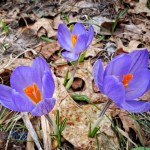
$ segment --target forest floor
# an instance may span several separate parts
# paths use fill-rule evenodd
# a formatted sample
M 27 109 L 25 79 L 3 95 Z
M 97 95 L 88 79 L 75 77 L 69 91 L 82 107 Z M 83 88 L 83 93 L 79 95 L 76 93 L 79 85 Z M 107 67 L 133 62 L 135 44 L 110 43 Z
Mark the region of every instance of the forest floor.
M 100 92 L 94 83 L 92 72 L 93 64 L 98 59 L 102 59 L 105 66 L 114 56 L 123 53 L 128 53 L 141 48 L 146 48 L 150 50 L 150 0 L 67 0 L 12 0 L 0 0 L 0 83 L 6 85 L 10 86 L 10 77 L 13 70 L 20 65 L 31 65 L 33 59 L 37 56 L 41 56 L 45 58 L 49 64 L 54 74 L 55 82 L 56 86 L 55 95 L 57 102 L 56 106 L 50 115 L 53 119 L 58 109 L 60 113 L 60 120 L 67 118 L 66 127 L 62 134 L 62 149 L 65 150 L 101 150 L 150 150 L 150 112 L 144 113 L 130 113 L 119 108 L 115 104 L 111 104 L 100 124 L 100 130 L 95 138 L 88 138 L 89 123 L 95 120 L 107 99 L 107 97 Z M 57 143 L 55 139 L 49 135 L 53 131 L 44 117 L 34 117 L 29 114 L 25 114 L 26 119 L 23 123 L 21 113 L 11 111 L 0 105 L 0 150 L 34 150 L 38 149 L 37 142 L 43 150 L 57 149 Z M 62 49 L 57 41 L 57 31 L 59 23 L 64 23 L 69 27 L 73 26 L 77 22 L 82 22 L 87 28 L 91 25 L 93 25 L 95 33 L 92 43 L 86 51 L 85 55 L 78 65 L 74 81 L 68 92 L 63 85 L 68 70 L 68 80 L 73 70 L 73 66 L 61 56 Z M 150 90 L 139 99 L 150 100 Z M 37 141 L 33 140 L 31 130 L 34 130 L 38 136 Z M 27 124 L 32 122 L 33 129 Z

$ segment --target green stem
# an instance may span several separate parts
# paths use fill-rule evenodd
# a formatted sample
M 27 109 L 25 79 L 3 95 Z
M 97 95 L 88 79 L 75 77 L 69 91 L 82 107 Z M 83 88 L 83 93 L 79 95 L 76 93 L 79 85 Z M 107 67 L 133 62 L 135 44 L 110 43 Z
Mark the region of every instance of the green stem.
M 102 120 L 104 115 L 106 111 L 110 105 L 111 104 L 111 100 L 109 99 L 105 104 L 103 107 L 102 111 L 100 112 L 99 117 L 95 123 L 90 126 L 90 128 L 89 137 L 93 138 L 97 132 L 99 128 L 99 125 L 101 121 Z
M 74 65 L 74 69 L 72 73 L 72 76 L 68 82 L 66 86 L 67 91 L 71 86 L 73 82 L 76 71 L 78 62 L 78 60 L 76 60 Z

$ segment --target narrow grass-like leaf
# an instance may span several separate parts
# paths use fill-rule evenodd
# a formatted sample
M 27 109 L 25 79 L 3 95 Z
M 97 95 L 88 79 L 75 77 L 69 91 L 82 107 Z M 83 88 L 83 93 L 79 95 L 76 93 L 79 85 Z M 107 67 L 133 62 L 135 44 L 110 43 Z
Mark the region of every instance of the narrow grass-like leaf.
M 92 131 L 91 123 L 90 126 L 88 136 L 92 138 L 94 138 L 94 137 L 100 128 L 101 127 L 95 127 Z
M 117 16 L 113 25 L 112 30 L 112 34 L 113 34 L 115 30 L 120 19 L 128 10 L 129 8 L 127 6 L 127 8 L 120 12 Z
M 0 20 L 0 22 L 2 26 L 2 28 L 4 32 L 8 33 L 9 29 L 5 22 L 2 20 Z
M 89 103 L 90 99 L 91 100 L 88 96 L 84 95 L 80 95 L 75 93 L 75 94 L 72 95 L 72 98 L 76 101 L 85 101 Z
M 75 24 L 73 24 L 69 26 L 70 32 L 72 32 L 74 25 Z
M 58 127 L 59 129 L 59 110 L 57 110 L 56 115 L 56 124 Z
M 96 134 L 96 138 L 97 150 L 101 150 L 99 140 L 97 135 Z
M 44 36 L 39 37 L 43 40 L 51 43 L 55 41 L 55 40 L 49 38 L 45 36 Z
M 68 24 L 70 22 L 67 16 L 64 12 L 61 12 L 61 14 L 63 17 L 67 22 Z
M 65 128 L 66 127 L 66 123 L 67 119 L 65 118 L 62 122 L 60 126 L 60 130 L 59 128 L 60 133 L 60 135 Z
M 84 51 L 80 56 L 78 60 L 79 64 L 80 63 L 84 61 L 85 54 L 86 56 L 86 51 Z
M 100 37 L 96 40 L 96 44 L 97 43 L 103 40 L 105 37 L 103 34 L 102 36 L 98 36 Z
M 131 149 L 133 150 L 150 150 L 150 148 L 142 147 L 138 147 L 136 148 Z
M 66 86 L 67 84 L 69 72 L 69 70 L 67 70 L 64 81 L 63 85 Z
M 50 134 L 50 136 L 54 136 L 57 137 L 57 135 L 55 134 Z
M 147 6 L 150 10 L 150 0 L 147 0 Z

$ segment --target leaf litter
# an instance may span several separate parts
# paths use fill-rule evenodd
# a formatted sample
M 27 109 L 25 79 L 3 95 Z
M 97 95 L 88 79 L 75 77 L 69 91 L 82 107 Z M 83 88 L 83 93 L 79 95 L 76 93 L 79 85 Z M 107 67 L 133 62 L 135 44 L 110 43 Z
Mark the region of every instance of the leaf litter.
M 56 109 L 60 111 L 61 120 L 67 117 L 67 124 L 65 129 L 62 134 L 64 143 L 69 142 L 68 148 L 70 143 L 75 149 L 97 149 L 96 139 L 92 139 L 88 137 L 89 124 L 97 117 L 104 103 L 108 98 L 96 89 L 93 81 L 92 70 L 93 63 L 99 58 L 101 58 L 105 66 L 116 54 L 124 52 L 128 53 L 135 49 L 146 47 L 150 50 L 150 35 L 149 20 L 150 10 L 147 6 L 147 0 L 131 1 L 122 0 L 122 3 L 117 1 L 94 1 L 90 0 L 86 1 L 82 0 L 80 1 L 43 1 L 37 0 L 20 1 L 14 0 L 16 1 L 0 1 L 0 18 L 4 23 L 0 25 L 1 34 L 0 35 L 0 71 L 1 84 L 9 85 L 9 78 L 11 73 L 17 66 L 24 65 L 30 65 L 33 58 L 41 54 L 49 63 L 55 74 L 55 80 L 57 87 L 55 93 L 55 97 L 57 101 L 55 108 L 50 114 L 50 116 L 54 117 L 56 113 Z M 98 137 L 101 149 L 127 149 L 127 145 L 120 145 L 118 141 L 118 135 L 123 137 L 130 148 L 132 148 L 136 145 L 143 144 L 146 146 L 150 146 L 149 142 L 150 138 L 145 130 L 145 129 L 137 119 L 139 119 L 139 115 L 133 115 L 121 110 L 112 103 L 100 125 L 100 129 Z M 73 86 L 67 92 L 63 85 L 66 72 L 69 70 L 68 78 L 71 78 L 72 66 L 65 60 L 61 56 L 61 49 L 57 42 L 57 28 L 60 23 L 64 23 L 71 25 L 76 22 L 83 22 L 88 28 L 89 24 L 93 24 L 95 32 L 95 37 L 91 45 L 87 50 L 83 62 L 79 63 L 75 77 L 77 79 Z M 41 144 L 42 140 L 42 148 L 48 150 L 51 143 L 53 148 L 57 147 L 56 141 L 50 138 L 49 134 L 52 130 L 45 119 L 41 118 L 41 127 L 38 128 L 34 126 L 32 132 L 36 131 Z M 84 95 L 91 99 L 86 103 L 75 102 L 71 97 L 73 94 Z M 124 10 L 129 7 L 128 11 L 122 16 L 117 25 L 113 35 L 111 33 L 117 14 L 122 10 Z M 112 121 L 119 118 L 120 127 L 114 128 Z M 34 149 L 34 144 L 27 141 L 26 145 L 27 149 Z M 10 119 L 8 115 L 4 118 L 0 118 L 1 124 L 3 126 L 7 125 L 4 119 Z M 27 138 L 30 142 L 32 136 L 28 126 L 26 126 L 29 131 Z M 149 90 L 143 97 L 147 100 L 150 100 Z M 42 40 L 41 35 L 49 39 L 50 41 Z M 104 36 L 103 40 L 97 41 L 99 36 Z M 142 117 L 149 123 L 149 117 Z M 6 142 L 2 141 L 2 146 L 4 146 Z M 144 116 L 149 116 L 149 113 L 145 113 Z M 8 142 L 9 146 L 11 145 L 10 139 Z M 30 115 L 29 117 L 31 122 L 33 122 Z M 11 129 L 6 132 L 8 135 Z M 23 144 L 20 148 L 23 149 Z

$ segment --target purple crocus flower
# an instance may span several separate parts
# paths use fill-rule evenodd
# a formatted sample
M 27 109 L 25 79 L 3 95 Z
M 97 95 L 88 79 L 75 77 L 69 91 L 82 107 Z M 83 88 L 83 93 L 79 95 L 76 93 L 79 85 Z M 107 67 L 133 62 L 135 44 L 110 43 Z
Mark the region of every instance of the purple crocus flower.
M 117 106 L 130 112 L 145 112 L 150 110 L 150 102 L 136 100 L 136 97 L 137 98 L 143 95 L 148 89 L 150 81 L 150 72 L 148 69 L 148 52 L 147 48 L 142 50 L 136 50 L 128 54 L 122 54 L 112 59 L 112 60 L 107 66 L 105 70 L 104 69 L 103 65 L 101 60 L 97 60 L 95 64 L 94 65 L 94 74 L 93 72 L 95 82 L 101 92 L 108 96 Z
M 92 26 L 91 25 L 88 32 L 83 25 L 84 24 L 78 23 L 76 23 L 73 28 L 72 31 L 73 32 L 70 32 L 67 26 L 63 24 L 60 24 L 58 28 L 58 41 L 59 43 L 66 51 L 62 53 L 62 56 L 68 60 L 71 61 L 76 61 L 79 57 L 80 53 L 87 49 L 90 44 L 92 41 L 94 34 L 94 30 Z
M 54 92 L 55 86 L 51 71 L 48 64 L 46 62 L 43 58 L 39 57 L 37 57 L 33 62 L 31 67 L 27 66 L 20 66 L 15 69 L 12 74 L 10 80 L 11 87 L 10 87 L 0 84 L 0 103 L 7 108 L 8 108 L 14 111 L 23 112 L 30 112 L 35 116 L 39 116 L 44 115 L 50 112 L 53 108 L 55 104 L 55 100 L 56 99 L 52 98 Z

